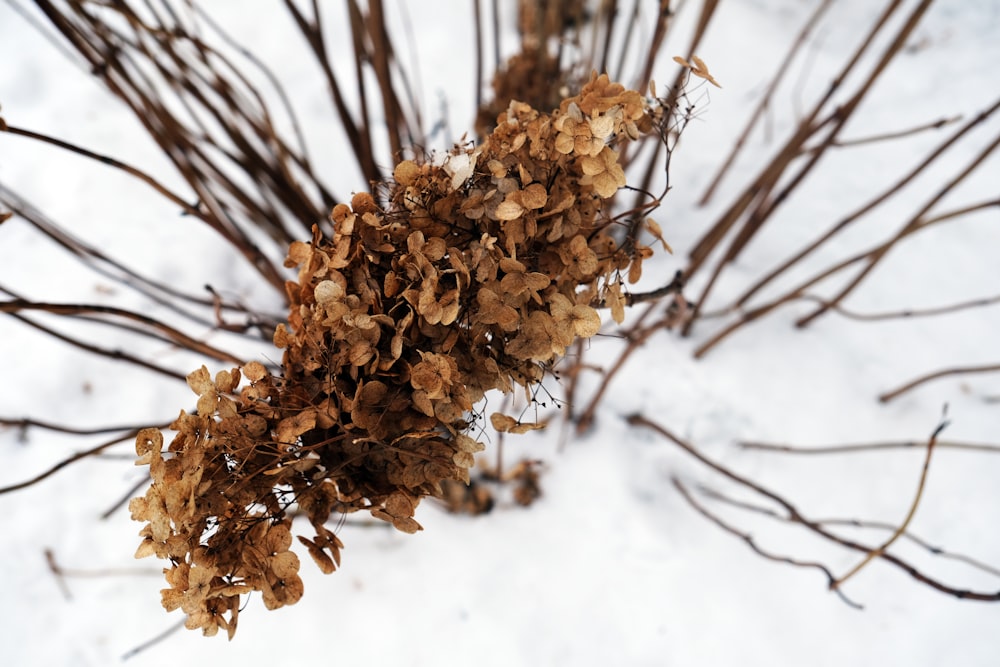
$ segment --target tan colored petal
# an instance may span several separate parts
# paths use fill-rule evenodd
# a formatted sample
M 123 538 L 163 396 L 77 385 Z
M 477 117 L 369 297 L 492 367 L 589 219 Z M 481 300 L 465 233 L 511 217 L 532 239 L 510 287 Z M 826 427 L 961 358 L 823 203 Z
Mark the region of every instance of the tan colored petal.
M 547 202 L 548 197 L 548 193 L 545 187 L 539 183 L 532 183 L 522 190 L 522 204 L 525 208 L 532 209 L 540 209 L 544 207 Z
M 397 183 L 406 186 L 413 184 L 419 175 L 420 171 L 420 167 L 415 163 L 406 159 L 395 166 L 393 176 Z
M 506 199 L 497 206 L 495 213 L 498 220 L 505 221 L 513 220 L 518 218 L 523 214 L 525 209 L 519 204 L 511 199 Z

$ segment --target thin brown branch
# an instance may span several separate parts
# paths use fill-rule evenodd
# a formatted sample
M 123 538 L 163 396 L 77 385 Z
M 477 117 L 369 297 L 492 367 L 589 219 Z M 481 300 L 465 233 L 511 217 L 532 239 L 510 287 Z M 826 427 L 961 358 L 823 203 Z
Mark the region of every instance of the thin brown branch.
M 54 577 L 59 588 L 66 600 L 72 600 L 72 595 L 66 582 L 61 569 L 55 561 L 54 552 L 47 547 L 44 551 L 47 564 Z
M 364 177 L 371 181 L 381 180 L 382 175 L 374 160 L 370 134 L 359 129 L 348 108 L 332 66 L 321 27 L 317 3 L 313 4 L 315 20 L 310 22 L 295 5 L 292 0 L 285 0 L 285 5 L 295 22 L 300 32 L 309 45 L 317 62 L 326 79 L 338 118 L 352 148 L 353 153 Z
M 128 491 L 99 516 L 103 520 L 107 520 L 115 512 L 122 507 L 126 506 L 132 498 L 136 496 L 141 489 L 149 484 L 149 478 L 140 478 Z
M 751 205 L 772 189 L 789 165 L 800 153 L 805 141 L 824 126 L 816 122 L 822 111 L 857 65 L 865 52 L 869 49 L 892 15 L 899 8 L 900 0 L 889 3 L 873 24 L 861 43 L 835 78 L 826 92 L 816 103 L 775 157 L 764 167 L 759 175 L 743 191 L 713 226 L 698 242 L 689 254 L 690 263 L 685 273 L 689 277 L 697 271 Z
M 895 236 L 894 241 L 903 238 L 912 230 L 916 229 L 922 225 L 925 217 L 932 209 L 983 163 L 1000 144 L 1000 133 L 996 138 L 975 157 L 965 168 L 950 180 L 928 200 L 925 204 L 903 227 Z M 856 276 L 830 300 L 829 305 L 822 305 L 810 314 L 796 321 L 796 326 L 804 327 L 829 310 L 833 305 L 837 305 L 853 291 L 887 254 L 889 249 L 894 245 L 893 241 L 882 250 L 878 251 L 867 259 L 866 264 Z
M 483 96 L 484 88 L 483 79 L 485 63 L 484 58 L 483 22 L 482 9 L 482 0 L 473 0 L 473 19 L 475 27 L 475 48 L 476 52 L 475 63 L 475 78 L 474 82 L 475 92 L 475 107 L 477 114 L 483 107 Z
M 905 533 L 915 515 L 924 491 L 934 448 L 939 434 L 946 428 L 947 422 L 943 421 L 932 434 L 928 443 L 919 481 L 913 500 L 905 517 L 901 524 L 883 544 L 869 553 L 852 569 L 831 584 L 831 588 L 838 589 L 846 582 L 870 563 L 885 553 L 891 545 Z
M 243 360 L 225 351 L 202 342 L 154 318 L 121 308 L 94 304 L 64 304 L 26 301 L 20 298 L 9 301 L 0 301 L 0 312 L 13 313 L 24 311 L 41 311 L 63 316 L 72 316 L 90 314 L 101 314 L 139 323 L 149 330 L 163 334 L 161 340 L 166 340 L 181 347 L 216 360 L 229 362 L 238 365 L 243 365 Z M 110 326 L 121 326 L 117 321 L 91 318 L 92 321 L 97 321 Z
M 837 222 L 826 232 L 784 263 L 776 267 L 746 290 L 735 302 L 738 306 L 744 305 L 764 287 L 787 270 L 804 259 L 827 241 L 899 192 L 932 164 L 951 147 L 987 119 L 1000 108 L 1000 98 L 993 105 L 975 116 L 938 145 L 921 161 L 896 181 L 886 188 L 877 196 Z
M 925 449 L 928 445 L 928 441 L 909 441 L 847 444 L 808 446 L 800 446 L 750 441 L 740 441 L 736 444 L 744 449 L 799 455 L 836 455 L 906 449 Z M 980 453 L 1000 453 L 1000 445 L 949 441 L 936 441 L 936 449 L 949 449 L 969 451 Z
M 668 90 L 663 92 L 664 96 L 659 102 L 665 110 L 669 111 L 668 117 L 680 117 L 678 128 L 664 128 L 659 141 L 655 141 L 641 180 L 637 188 L 634 209 L 640 210 L 644 206 L 643 201 L 661 164 L 661 155 L 665 150 L 667 157 L 661 165 L 666 175 L 664 196 L 669 189 L 669 167 L 672 151 L 669 136 L 672 129 L 678 138 L 690 118 L 690 112 L 693 107 L 681 114 L 677 112 L 686 95 L 685 84 L 690 72 L 685 68 L 680 68 Z M 673 23 L 673 11 L 668 0 L 660 0 L 657 21 L 643 68 L 635 87 L 644 91 L 649 84 L 656 58 Z M 687 49 L 687 54 L 695 53 L 705 36 L 709 25 L 719 6 L 718 0 L 704 0 Z M 637 217 L 626 234 L 626 238 L 633 239 L 642 223 L 641 217 Z M 627 148 L 622 151 L 621 162 L 626 165 L 632 161 Z M 630 33 L 635 30 L 634 23 L 629 28 Z
M 162 196 L 179 207 L 184 213 L 203 220 L 208 221 L 206 215 L 186 202 L 183 198 L 171 191 L 150 175 L 128 164 L 109 156 L 97 153 L 60 139 L 15 126 L 7 125 L 0 130 L 15 136 L 19 136 L 52 145 L 122 171 L 145 183 Z
M 740 218 L 744 222 L 713 269 L 712 273 L 695 305 L 692 316 L 685 326 L 683 334 L 688 336 L 724 267 L 734 261 L 777 209 L 803 181 L 819 162 L 823 154 L 848 121 L 894 57 L 898 54 L 933 0 L 923 0 L 908 17 L 874 67 L 847 102 L 838 106 L 827 120 L 816 122 L 827 100 L 842 79 L 838 79 L 797 130 L 778 155 L 713 228 L 692 251 L 690 264 L 685 273 L 690 277 L 693 273 L 723 239 Z M 810 155 L 796 173 L 786 180 L 784 174 L 796 160 L 804 142 L 829 124 L 830 128 L 821 144 L 821 149 Z M 866 39 L 844 71 L 842 78 L 853 67 L 898 6 L 900 2 L 891 2 L 878 20 Z M 773 190 L 778 187 L 779 181 L 786 183 L 777 194 L 772 195 Z M 744 220 L 743 215 L 749 208 L 749 212 Z
M 134 440 L 140 429 L 133 429 L 121 436 L 105 442 L 94 447 L 74 454 L 42 472 L 27 480 L 0 488 L 0 495 L 27 488 L 44 480 L 66 467 L 80 460 L 97 454 L 117 444 Z M 165 428 L 167 424 L 156 427 Z
M 882 402 L 888 402 L 909 391 L 923 384 L 937 379 L 959 375 L 986 373 L 991 373 L 1000 371 L 1000 364 L 978 366 L 958 367 L 941 370 L 921 376 L 891 391 L 881 394 L 878 399 Z
M 157 576 L 161 575 L 161 570 L 154 568 L 118 568 L 86 569 L 64 568 L 56 561 L 54 552 L 50 549 L 45 549 L 45 556 L 50 569 L 60 579 L 71 578 L 102 578 L 116 576 Z
M 12 317 L 44 333 L 89 353 L 119 361 L 124 361 L 174 379 L 185 381 L 186 375 L 140 358 L 130 353 L 117 349 L 109 349 L 83 342 L 75 337 L 67 335 L 45 326 L 31 319 L 16 313 L 7 313 Z
M 699 206 L 706 206 L 710 200 L 744 146 L 754 128 L 770 105 L 774 94 L 799 52 L 805 44 L 810 34 L 823 15 L 832 4 L 832 0 L 824 0 L 816 8 L 796 37 L 781 63 L 778 66 L 772 79 L 754 110 L 750 115 L 746 125 L 734 144 L 732 149 L 715 174 L 699 201 Z
M 825 299 L 812 295 L 800 295 L 797 299 L 810 301 L 825 305 L 838 314 L 849 319 L 865 322 L 938 316 L 975 308 L 986 307 L 1000 302 L 1000 295 L 984 298 L 965 301 L 939 307 L 919 309 L 907 309 L 899 311 L 891 311 L 879 313 L 860 313 L 850 310 L 839 304 L 835 304 Z
M 159 634 L 137 646 L 131 649 L 120 657 L 123 662 L 134 657 L 140 653 L 163 641 L 185 626 L 186 618 L 179 621 Z
M 904 531 L 902 538 L 908 540 L 937 557 L 957 561 L 996 577 L 1000 577 L 1000 569 L 965 555 L 951 552 L 934 545 L 909 531 Z M 699 485 L 698 490 L 708 497 L 725 504 L 787 523 L 789 519 L 770 508 L 754 503 L 732 498 L 714 489 Z M 892 532 L 896 530 L 898 526 L 892 523 L 851 518 L 822 518 L 813 520 L 817 524 L 823 526 L 848 526 L 853 528 L 882 530 Z M 926 441 L 920 446 L 927 447 Z
M 249 49 L 240 44 L 234 39 L 206 12 L 201 7 L 194 5 L 192 10 L 219 35 L 222 40 L 261 71 L 271 84 L 279 98 L 292 126 L 301 158 L 298 162 L 311 177 L 313 173 L 308 145 L 305 139 L 297 114 L 285 89 L 277 75 Z M 332 207 L 336 198 L 323 187 L 313 176 L 312 181 L 323 190 L 323 195 L 328 207 Z
M 730 525 L 695 500 L 692 494 L 680 481 L 677 477 L 671 477 L 672 484 L 680 493 L 687 503 L 701 515 L 720 528 L 744 541 L 755 553 L 764 558 L 773 561 L 798 567 L 816 569 L 820 571 L 826 576 L 829 589 L 834 591 L 845 603 L 854 608 L 861 611 L 864 606 L 851 600 L 841 591 L 836 586 L 836 579 L 828 567 L 818 562 L 810 561 L 800 561 L 787 556 L 780 556 L 767 551 L 760 547 L 751 535 Z
M 381 0 L 369 0 L 369 13 L 367 19 L 368 35 L 373 45 L 369 54 L 380 90 L 391 153 L 395 160 L 400 160 L 404 157 L 401 129 L 405 126 L 397 95 L 394 88 L 390 71 L 390 62 L 393 52 L 386 29 L 383 9 Z
M 127 1 L 117 2 L 106 9 L 118 16 L 106 22 L 107 12 L 92 12 L 82 2 L 57 6 L 48 0 L 35 0 L 54 27 L 71 43 L 111 92 L 124 101 L 196 194 L 198 203 L 188 205 L 199 212 L 199 218 L 226 239 L 282 295 L 284 280 L 274 261 L 258 247 L 251 229 L 258 228 L 283 244 L 289 235 L 271 201 L 279 201 L 298 218 L 308 218 L 308 228 L 316 217 L 316 206 L 302 193 L 288 167 L 290 151 L 271 126 L 266 106 L 248 81 L 221 56 L 190 35 L 181 23 L 145 23 Z M 237 186 L 232 169 L 245 174 L 257 189 Z M 209 135 L 200 119 L 213 119 L 222 136 Z M 221 63 L 236 75 L 236 81 L 223 77 Z M 193 121 L 193 128 L 177 112 L 179 106 Z M 235 153 L 228 153 L 222 143 L 227 141 L 236 147 Z M 248 95 L 258 101 L 258 105 L 247 103 Z M 218 154 L 231 157 L 220 161 Z
M 759 495 L 772 501 L 785 510 L 788 521 L 799 524 L 817 535 L 846 548 L 866 554 L 870 553 L 877 548 L 853 541 L 831 532 L 815 521 L 808 519 L 787 499 L 755 482 L 708 458 L 691 445 L 662 426 L 637 413 L 625 418 L 629 424 L 649 429 L 669 440 L 705 466 L 740 486 L 748 489 Z M 877 556 L 882 560 L 904 571 L 914 579 L 936 590 L 959 599 L 994 602 L 1000 601 L 1000 592 L 986 592 L 955 588 L 927 575 L 900 558 L 886 551 Z
M 625 295 L 626 305 L 630 307 L 641 303 L 654 302 L 667 296 L 673 294 L 681 294 L 684 286 L 684 277 L 682 271 L 677 271 L 671 282 L 657 289 L 642 293 L 629 293 Z
M 837 140 L 831 143 L 831 147 L 846 148 L 903 138 L 931 130 L 937 130 L 960 121 L 962 117 L 958 115 L 939 119 L 931 122 L 918 125 L 913 127 L 850 140 Z M 816 150 L 810 147 L 809 151 Z
M 592 424 L 599 404 L 610 385 L 613 378 L 623 367 L 632 354 L 642 347 L 651 335 L 662 328 L 663 322 L 659 321 L 649 326 L 643 326 L 646 320 L 656 311 L 656 302 L 649 304 L 626 334 L 628 343 L 608 370 L 604 373 L 600 384 L 592 396 L 587 405 L 577 418 L 576 430 L 578 434 L 586 431 Z
M 32 418 L 13 418 L 0 416 L 0 426 L 17 428 L 24 430 L 31 428 L 39 428 L 51 431 L 75 435 L 97 435 L 125 431 L 136 432 L 147 425 L 114 425 L 90 428 L 70 426 Z
M 0 184 L 0 200 L 15 210 L 18 216 L 75 257 L 88 268 L 103 277 L 142 295 L 191 321 L 206 327 L 212 327 L 212 321 L 200 316 L 188 309 L 181 306 L 179 302 L 184 302 L 198 306 L 213 306 L 212 300 L 186 293 L 164 282 L 148 278 L 108 255 L 98 248 L 76 237 L 43 214 L 36 208 Z M 0 290 L 19 299 L 16 294 L 1 286 Z
M 806 290 L 853 265 L 871 257 L 880 252 L 884 252 L 904 238 L 938 223 L 952 221 L 973 212 L 1000 206 L 1000 199 L 962 207 L 927 219 L 875 247 L 858 253 L 819 272 L 782 296 L 770 302 L 741 313 L 740 318 L 715 334 L 697 348 L 694 353 L 695 358 L 700 358 L 738 329 L 760 318 L 781 306 L 791 303 L 803 297 Z

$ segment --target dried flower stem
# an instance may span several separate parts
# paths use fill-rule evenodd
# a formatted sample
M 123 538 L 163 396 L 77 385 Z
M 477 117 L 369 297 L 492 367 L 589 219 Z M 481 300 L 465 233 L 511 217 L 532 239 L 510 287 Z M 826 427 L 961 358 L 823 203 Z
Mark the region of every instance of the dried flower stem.
M 888 539 L 883 544 L 866 555 L 864 559 L 849 571 L 831 584 L 831 589 L 837 589 L 871 562 L 883 555 L 890 546 L 905 533 L 915 514 L 923 494 L 931 460 L 937 437 L 947 425 L 947 421 L 943 421 L 935 430 L 931 436 L 926 448 L 926 453 L 917 489 L 907 514 L 903 521 Z

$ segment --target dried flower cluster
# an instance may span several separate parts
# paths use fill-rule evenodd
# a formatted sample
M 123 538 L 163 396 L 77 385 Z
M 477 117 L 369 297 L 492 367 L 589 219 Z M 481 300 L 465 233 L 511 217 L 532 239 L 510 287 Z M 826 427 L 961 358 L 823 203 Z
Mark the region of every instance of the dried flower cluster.
M 273 342 L 284 350 L 281 376 L 271 376 L 259 362 L 211 378 L 204 368 L 189 375 L 189 385 L 199 395 L 197 414 L 182 414 L 171 427 L 178 432 L 164 456 L 159 431 L 143 430 L 136 442 L 141 464 L 149 465 L 153 483 L 146 495 L 131 502 L 132 518 L 147 522 L 137 556 L 154 555 L 170 561 L 162 604 L 188 613 L 187 627 L 234 633 L 241 595 L 260 590 L 269 609 L 296 602 L 302 594 L 298 557 L 291 551 L 291 507 L 307 516 L 315 534 L 297 537 L 324 573 L 336 569 L 342 544 L 325 525 L 332 514 L 364 510 L 408 533 L 421 529 L 413 515 L 422 496 L 440 496 L 442 481 L 467 481 L 480 443 L 468 435 L 474 406 L 490 390 L 510 391 L 539 382 L 576 338 L 594 336 L 602 324 L 593 304 L 607 304 L 618 322 L 623 315 L 622 273 L 634 276 L 643 252 L 621 250 L 611 236 L 607 202 L 626 182 L 614 145 L 652 129 L 654 116 L 641 95 L 595 74 L 579 93 L 550 114 L 513 101 L 481 146 L 454 150 L 442 164 L 400 162 L 379 203 L 368 193 L 333 208 L 334 237 L 326 239 L 316 227 L 311 242 L 293 242 L 285 265 L 299 268 L 297 281 L 287 283 L 290 311 L 287 325 L 278 325 Z M 530 427 L 502 414 L 492 418 L 499 430 L 522 431 Z

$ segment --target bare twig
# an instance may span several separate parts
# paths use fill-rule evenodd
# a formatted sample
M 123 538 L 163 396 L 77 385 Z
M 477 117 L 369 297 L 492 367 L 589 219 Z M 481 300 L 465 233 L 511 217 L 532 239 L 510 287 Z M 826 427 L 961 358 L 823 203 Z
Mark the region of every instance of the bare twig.
M 882 402 L 888 402 L 909 391 L 927 382 L 945 377 L 970 374 L 989 373 L 1000 371 L 1000 364 L 989 365 L 949 368 L 924 375 L 913 380 L 898 388 L 880 395 L 878 399 Z
M 925 486 L 932 455 L 938 436 L 947 425 L 948 421 L 942 421 L 932 434 L 926 448 L 926 453 L 917 489 L 906 516 L 901 524 L 883 544 L 866 555 L 864 559 L 849 571 L 831 584 L 832 588 L 837 589 L 871 562 L 885 553 L 890 546 L 905 533 L 915 514 L 921 500 Z
M 23 311 L 41 311 L 64 316 L 77 316 L 91 314 L 105 315 L 142 324 L 143 331 L 161 334 L 160 339 L 213 359 L 230 362 L 242 366 L 243 360 L 225 351 L 207 344 L 151 317 L 120 308 L 95 304 L 66 304 L 26 301 L 21 298 L 9 301 L 0 301 L 0 313 L 17 313 Z M 118 321 L 98 318 L 87 318 L 111 326 L 122 326 Z
M 815 534 L 843 547 L 866 554 L 872 553 L 878 548 L 859 543 L 831 532 L 821 524 L 804 516 L 790 501 L 749 478 L 745 477 L 710 459 L 684 440 L 678 437 L 662 426 L 637 413 L 626 418 L 629 424 L 650 429 L 672 442 L 688 454 L 707 467 L 733 482 L 775 503 L 786 511 L 787 521 L 801 525 Z M 895 555 L 882 550 L 878 558 L 902 570 L 918 581 L 938 591 L 960 599 L 995 602 L 1000 601 L 1000 592 L 990 592 L 962 589 L 947 585 L 921 571 Z
M 747 289 L 734 303 L 738 306 L 744 305 L 758 292 L 777 277 L 804 259 L 827 241 L 902 190 L 905 185 L 911 182 L 961 139 L 986 120 L 1000 108 L 1000 98 L 988 108 L 976 115 L 939 144 L 922 160 L 874 198 L 840 220 L 822 235 L 784 263 L 776 267 Z
M 162 641 L 179 630 L 185 625 L 186 619 L 182 619 L 161 633 L 126 652 L 121 658 L 122 662 L 134 657 L 140 653 Z
M 750 134 L 757 123 L 771 104 L 774 93 L 788 71 L 791 64 L 808 39 L 809 35 L 831 4 L 833 0 L 824 0 L 815 9 L 793 42 L 760 100 L 748 119 L 747 124 L 735 142 L 729 154 L 723 162 L 699 201 L 700 206 L 707 205 L 746 142 Z
M 928 130 L 937 130 L 957 122 L 961 120 L 961 116 L 951 116 L 927 123 L 921 124 L 913 127 L 861 138 L 849 140 L 837 140 L 831 143 L 831 147 L 843 148 L 852 147 L 907 137 L 924 132 Z M 810 151 L 815 149 L 809 148 Z
M 958 312 L 964 310 L 989 306 L 1000 302 L 1000 295 L 986 298 L 975 299 L 939 307 L 918 309 L 908 309 L 878 313 L 860 313 L 850 310 L 839 304 L 835 304 L 825 299 L 812 295 L 800 295 L 798 299 L 811 301 L 825 305 L 838 314 L 850 319 L 858 321 L 881 321 L 893 319 L 904 319 L 936 316 Z
M 730 335 L 743 326 L 757 320 L 779 307 L 801 298 L 807 289 L 840 272 L 879 253 L 884 252 L 904 238 L 942 222 L 953 221 L 964 215 L 1000 205 L 1000 198 L 966 206 L 923 220 L 919 225 L 908 227 L 905 231 L 873 248 L 858 253 L 819 272 L 782 296 L 770 302 L 741 313 L 740 318 L 715 334 L 695 350 L 694 356 L 699 359 Z
M 826 120 L 818 120 L 827 101 L 885 25 L 900 3 L 890 2 L 856 53 L 838 78 L 774 159 L 745 191 L 691 252 L 689 266 L 685 274 L 691 276 L 740 219 L 745 221 L 713 269 L 700 297 L 696 300 L 693 314 L 683 330 L 684 335 L 688 335 L 724 267 L 734 261 L 774 212 L 806 178 L 870 91 L 893 59 L 900 51 L 932 1 L 923 0 L 910 14 L 881 55 L 874 67 L 847 102 L 841 104 Z M 798 156 L 805 141 L 830 125 L 820 150 L 807 157 L 804 164 L 788 179 L 783 176 Z M 780 181 L 783 185 L 781 190 L 773 194 Z
M 7 313 L 12 317 L 54 338 L 92 354 L 109 358 L 113 360 L 127 362 L 173 379 L 186 381 L 186 374 L 181 373 L 138 357 L 133 354 L 120 349 L 111 349 L 102 347 L 84 342 L 74 336 L 65 334 L 45 326 L 31 319 L 16 313 Z
M 935 556 L 946 559 L 958 561 L 996 577 L 1000 577 L 1000 569 L 972 558 L 966 555 L 954 553 L 934 545 L 908 531 L 904 531 L 902 538 L 907 539 Z M 788 522 L 788 518 L 768 507 L 745 501 L 732 498 L 716 490 L 699 485 L 699 491 L 708 497 L 720 502 L 781 521 Z M 816 524 L 824 526 L 846 526 L 863 529 L 874 529 L 894 532 L 899 527 L 892 523 L 851 518 L 822 518 L 813 520 Z M 926 447 L 928 442 L 923 442 L 921 446 Z
M 945 196 L 959 185 L 967 176 L 975 171 L 1000 144 L 1000 134 L 976 156 L 965 168 L 950 180 L 928 200 L 918 213 L 911 218 L 897 234 L 894 241 L 904 237 L 909 231 L 917 228 L 922 224 L 925 217 Z M 822 305 L 810 314 L 797 320 L 796 326 L 804 327 L 829 310 L 831 306 L 837 305 L 852 292 L 886 255 L 888 251 L 895 243 L 891 243 L 885 249 L 875 253 L 870 257 L 862 270 L 843 288 L 830 300 L 829 305 Z
M 651 335 L 662 328 L 662 322 L 657 322 L 648 326 L 643 326 L 646 320 L 655 312 L 657 304 L 655 302 L 648 305 L 626 335 L 628 343 L 619 356 L 605 373 L 599 386 L 584 409 L 577 418 L 576 431 L 580 433 L 584 432 L 592 425 L 597 408 L 605 393 L 609 387 L 612 379 L 621 369 L 630 356 L 641 347 Z
M 760 547 L 751 535 L 739 530 L 723 521 L 723 520 L 696 501 L 690 491 L 681 483 L 677 477 L 671 477 L 672 483 L 689 505 L 704 517 L 727 532 L 741 539 L 756 553 L 766 559 L 798 567 L 818 569 L 826 576 L 829 588 L 835 592 L 845 603 L 854 608 L 860 610 L 864 609 L 862 605 L 851 600 L 841 591 L 836 586 L 836 579 L 828 567 L 818 562 L 812 561 L 800 561 L 787 556 L 779 556 L 767 551 Z
M 60 470 L 75 462 L 99 453 L 112 446 L 135 439 L 140 429 L 134 429 L 121 436 L 105 442 L 87 450 L 81 451 L 63 460 L 41 473 L 27 480 L 0 488 L 0 495 L 29 487 L 51 476 Z M 165 428 L 166 424 L 156 427 Z
M 16 418 L 0 417 L 0 426 L 11 427 L 26 429 L 34 427 L 52 431 L 75 435 L 97 435 L 122 431 L 129 431 L 136 432 L 147 425 L 115 425 L 90 428 L 76 427 L 30 418 Z
M 810 446 L 798 446 L 748 441 L 741 441 L 736 444 L 744 449 L 800 455 L 816 455 L 864 453 L 889 450 L 908 449 L 925 449 L 928 445 L 928 441 L 909 441 Z M 1000 453 L 1000 445 L 976 443 L 969 443 L 949 441 L 936 441 L 936 449 L 949 449 L 969 451 L 980 453 Z

